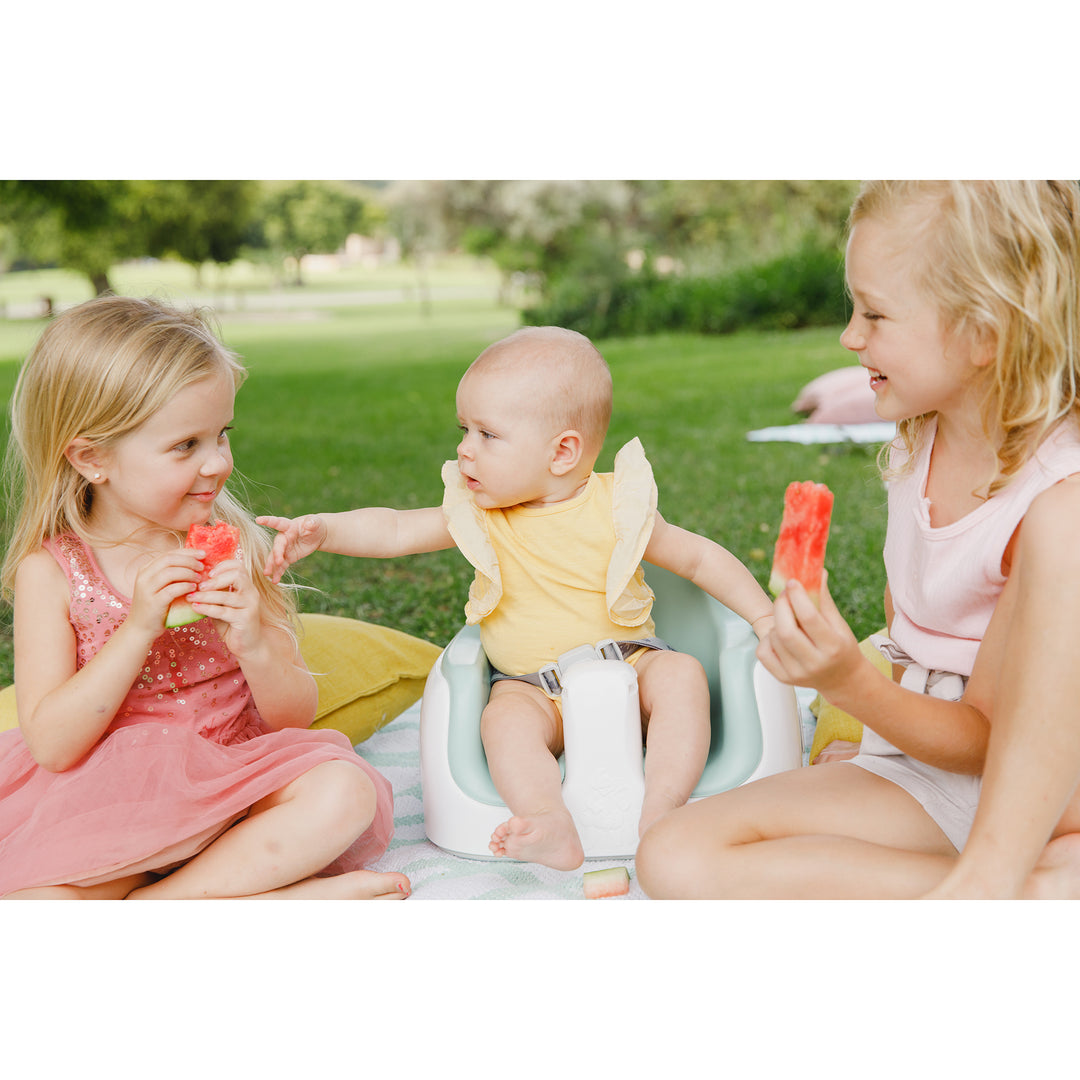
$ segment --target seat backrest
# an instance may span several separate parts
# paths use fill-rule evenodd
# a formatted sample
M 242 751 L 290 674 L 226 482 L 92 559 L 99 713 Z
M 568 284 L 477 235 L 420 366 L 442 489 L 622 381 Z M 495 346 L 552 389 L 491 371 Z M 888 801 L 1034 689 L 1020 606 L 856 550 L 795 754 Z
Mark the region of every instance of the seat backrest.
M 757 638 L 746 621 L 691 582 L 667 570 L 646 564 L 645 576 L 656 597 L 652 613 L 657 635 L 677 650 L 695 656 L 704 667 L 709 681 L 712 728 L 712 738 L 708 759 L 694 794 L 697 798 L 737 786 L 752 775 L 763 755 L 763 740 L 753 676 Z
M 738 786 L 754 772 L 763 755 L 763 742 L 753 677 L 757 639 L 747 622 L 690 582 L 666 570 L 646 564 L 646 578 L 657 597 L 652 611 L 657 635 L 678 650 L 696 656 L 708 675 L 711 707 L 712 737 L 707 763 L 694 794 L 697 798 Z M 479 628 L 463 627 L 447 648 L 440 666 L 449 688 L 449 768 L 460 789 L 479 802 L 494 805 L 502 804 L 488 771 L 480 735 L 480 714 L 488 698 L 490 669 L 479 643 Z

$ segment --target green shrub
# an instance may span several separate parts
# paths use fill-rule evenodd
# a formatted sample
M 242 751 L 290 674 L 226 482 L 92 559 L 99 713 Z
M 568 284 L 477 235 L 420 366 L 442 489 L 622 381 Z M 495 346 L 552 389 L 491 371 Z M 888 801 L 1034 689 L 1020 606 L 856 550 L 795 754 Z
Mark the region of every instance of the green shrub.
M 569 275 L 552 284 L 546 301 L 521 313 L 526 324 L 567 326 L 595 339 L 676 331 L 723 335 L 739 329 L 781 330 L 841 324 L 847 319 L 841 255 L 834 249 L 809 241 L 796 251 L 762 264 L 744 267 L 719 278 L 660 276 L 647 267 L 637 274 L 627 273 L 602 280 L 593 275 L 582 277 Z

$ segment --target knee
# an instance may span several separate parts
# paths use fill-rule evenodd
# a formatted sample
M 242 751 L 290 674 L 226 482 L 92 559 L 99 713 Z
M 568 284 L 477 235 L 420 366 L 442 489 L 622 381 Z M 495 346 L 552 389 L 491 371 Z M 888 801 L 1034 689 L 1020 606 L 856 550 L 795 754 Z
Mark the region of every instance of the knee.
M 702 663 L 695 657 L 687 653 L 672 651 L 656 651 L 643 658 L 648 664 L 639 663 L 638 668 L 642 695 L 655 697 L 670 694 L 672 688 L 687 689 L 708 693 L 708 677 Z
M 346 761 L 340 760 L 323 763 L 312 770 L 313 787 L 317 792 L 317 805 L 324 827 L 344 841 L 343 848 L 365 832 L 374 819 L 377 801 L 377 792 L 369 776 L 360 768 Z
M 695 657 L 687 653 L 673 652 L 670 661 L 675 672 L 682 678 L 688 680 L 695 680 L 707 685 L 707 677 L 703 664 Z
M 635 870 L 638 881 L 646 895 L 653 899 L 689 899 L 697 897 L 696 885 L 700 880 L 704 852 L 695 838 L 695 830 L 686 824 L 687 806 L 668 813 L 647 830 L 638 847 L 635 860 Z

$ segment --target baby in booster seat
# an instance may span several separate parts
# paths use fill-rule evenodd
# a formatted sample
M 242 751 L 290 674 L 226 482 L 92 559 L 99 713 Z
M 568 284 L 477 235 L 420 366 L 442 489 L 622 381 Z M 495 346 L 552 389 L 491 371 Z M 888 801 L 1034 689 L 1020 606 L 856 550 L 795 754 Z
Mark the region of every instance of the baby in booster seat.
M 461 435 L 456 460 L 443 464 L 443 506 L 412 510 L 364 508 L 341 513 L 257 519 L 279 532 L 265 570 L 277 580 L 288 566 L 316 550 L 362 557 L 391 557 L 457 546 L 476 569 L 465 610 L 468 624 L 479 624 L 481 643 L 493 669 L 491 693 L 481 718 L 481 736 L 491 779 L 512 815 L 491 834 L 490 852 L 569 871 L 584 862 L 582 843 L 562 796 L 558 759 L 563 743 L 559 658 L 586 646 L 603 656 L 626 659 L 636 670 L 645 747 L 644 790 L 638 835 L 689 798 L 702 773 L 710 745 L 709 683 L 699 661 L 656 638 L 651 613 L 653 594 L 643 577 L 642 559 L 693 582 L 750 623 L 759 638 L 768 633 L 773 605 L 747 568 L 719 544 L 666 522 L 659 512 L 652 470 L 636 437 L 617 452 L 613 473 L 594 473 L 612 412 L 612 379 L 603 357 L 584 335 L 556 327 L 529 327 L 486 348 L 461 378 L 456 397 Z

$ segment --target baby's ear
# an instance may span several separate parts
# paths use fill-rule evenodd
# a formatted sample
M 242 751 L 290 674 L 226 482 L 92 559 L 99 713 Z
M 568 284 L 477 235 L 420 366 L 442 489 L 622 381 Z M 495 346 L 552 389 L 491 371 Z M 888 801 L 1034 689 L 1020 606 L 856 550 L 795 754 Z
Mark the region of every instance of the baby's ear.
M 83 437 L 78 437 L 65 449 L 65 456 L 74 469 L 88 480 L 102 479 L 102 466 L 100 449 L 89 440 Z
M 567 430 L 558 435 L 553 443 L 553 454 L 550 469 L 555 476 L 563 476 L 575 469 L 580 462 L 584 447 L 584 441 L 580 433 L 574 430 Z

